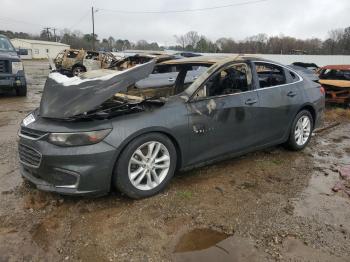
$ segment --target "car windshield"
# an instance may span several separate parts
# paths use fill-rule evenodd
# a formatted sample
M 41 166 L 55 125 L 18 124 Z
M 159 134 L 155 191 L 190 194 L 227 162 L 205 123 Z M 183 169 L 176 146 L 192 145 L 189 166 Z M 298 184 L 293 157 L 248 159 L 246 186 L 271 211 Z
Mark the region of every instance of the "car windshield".
M 14 52 L 15 50 L 12 45 L 8 39 L 2 36 L 0 36 L 0 51 L 9 51 Z
M 15 52 L 15 50 L 12 45 L 11 43 L 6 37 L 0 36 L 0 51 L 5 52 L 9 51 L 11 52 Z

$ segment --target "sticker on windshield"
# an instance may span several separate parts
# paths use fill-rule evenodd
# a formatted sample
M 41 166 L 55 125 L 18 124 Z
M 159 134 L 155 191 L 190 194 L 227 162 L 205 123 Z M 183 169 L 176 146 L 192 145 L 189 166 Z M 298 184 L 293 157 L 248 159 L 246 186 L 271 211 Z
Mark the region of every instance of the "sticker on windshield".
M 27 126 L 35 121 L 35 118 L 33 114 L 31 114 L 27 116 L 23 121 L 24 126 Z

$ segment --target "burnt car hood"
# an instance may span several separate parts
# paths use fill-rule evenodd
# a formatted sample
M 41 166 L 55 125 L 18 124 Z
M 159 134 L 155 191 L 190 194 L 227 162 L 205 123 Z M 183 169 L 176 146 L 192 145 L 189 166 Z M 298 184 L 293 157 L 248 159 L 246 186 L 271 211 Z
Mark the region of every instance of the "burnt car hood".
M 119 92 L 126 92 L 128 87 L 151 74 L 155 65 L 155 61 L 152 61 L 132 67 L 123 71 L 108 70 L 104 69 L 91 71 L 83 74 L 79 77 L 74 77 L 70 78 L 59 73 L 51 73 L 46 81 L 40 105 L 39 113 L 41 117 L 63 119 L 79 115 L 94 110 L 104 102 Z

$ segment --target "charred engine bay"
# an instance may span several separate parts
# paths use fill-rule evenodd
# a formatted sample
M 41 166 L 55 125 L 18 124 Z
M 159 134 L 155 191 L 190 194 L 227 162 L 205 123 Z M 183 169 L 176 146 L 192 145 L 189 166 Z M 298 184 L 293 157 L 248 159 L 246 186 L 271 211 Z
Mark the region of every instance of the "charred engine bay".
M 123 115 L 141 112 L 146 111 L 151 111 L 159 107 L 163 106 L 166 101 L 166 98 L 151 98 L 134 100 L 126 98 L 118 97 L 114 97 L 101 104 L 99 107 L 92 111 L 72 117 L 64 119 L 62 120 L 71 121 L 77 121 L 100 120 L 111 119 Z

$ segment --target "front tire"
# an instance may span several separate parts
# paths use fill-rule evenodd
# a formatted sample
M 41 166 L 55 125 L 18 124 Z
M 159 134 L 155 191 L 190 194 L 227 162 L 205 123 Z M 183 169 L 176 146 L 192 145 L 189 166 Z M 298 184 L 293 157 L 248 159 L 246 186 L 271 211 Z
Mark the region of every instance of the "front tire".
M 176 150 L 171 140 L 165 135 L 158 133 L 149 133 L 136 138 L 128 144 L 121 154 L 116 166 L 113 177 L 113 183 L 116 188 L 131 198 L 136 199 L 144 198 L 152 196 L 162 191 L 170 181 L 174 174 L 176 168 L 177 158 Z
M 298 151 L 302 150 L 307 146 L 310 141 L 312 135 L 313 127 L 313 118 L 311 114 L 308 110 L 301 110 L 297 115 L 294 120 L 290 131 L 289 138 L 286 144 L 288 148 L 294 151 Z
M 20 86 L 16 87 L 16 95 L 18 96 L 22 96 L 22 97 L 27 95 L 27 87 L 26 85 L 24 86 Z
M 75 66 L 72 71 L 72 75 L 74 76 L 78 76 L 87 71 L 86 70 L 84 67 L 80 66 Z

